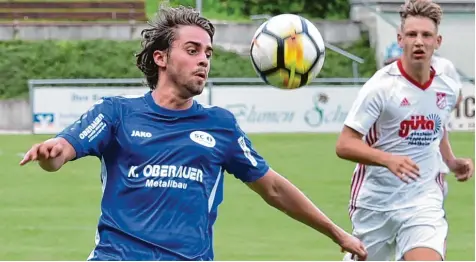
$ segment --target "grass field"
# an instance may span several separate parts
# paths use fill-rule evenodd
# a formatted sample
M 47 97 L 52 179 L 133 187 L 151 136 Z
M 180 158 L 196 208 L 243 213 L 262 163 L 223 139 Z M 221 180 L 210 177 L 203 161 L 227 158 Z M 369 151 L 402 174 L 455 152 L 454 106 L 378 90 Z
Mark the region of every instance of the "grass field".
M 100 211 L 99 207 L 101 190 L 99 178 L 99 160 L 92 158 L 86 158 L 69 164 L 57 173 L 42 172 L 34 162 L 25 167 L 18 166 L 21 156 L 32 144 L 44 140 L 46 136 L 17 135 L 2 135 L 0 139 L 0 260 L 85 260 L 94 245 L 94 233 Z M 341 260 L 342 256 L 338 247 L 328 239 L 269 207 L 254 193 L 231 176 L 227 176 L 225 183 L 225 199 L 219 210 L 219 216 L 216 226 L 215 250 L 217 260 Z M 252 135 L 255 146 L 274 168 L 300 187 L 310 198 L 338 224 L 350 231 L 347 207 L 351 175 L 354 165 L 338 159 L 334 153 L 335 135 L 313 134 L 289 135 Z M 450 190 L 446 205 L 450 227 L 447 260 L 474 260 L 474 213 L 474 179 L 466 183 L 459 183 L 449 177 Z M 455 154 L 474 158 L 474 133 L 454 133 L 451 137 Z

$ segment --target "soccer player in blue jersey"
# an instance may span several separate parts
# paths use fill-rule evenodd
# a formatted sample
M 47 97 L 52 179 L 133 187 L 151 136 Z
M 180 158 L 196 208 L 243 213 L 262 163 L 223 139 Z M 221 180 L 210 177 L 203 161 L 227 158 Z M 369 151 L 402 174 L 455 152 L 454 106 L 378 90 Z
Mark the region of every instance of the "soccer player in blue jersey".
M 225 171 L 235 176 L 259 194 L 268 204 L 329 237 L 344 250 L 365 260 L 366 251 L 361 242 L 336 225 L 292 184 L 270 168 L 265 160 L 254 150 L 250 141 L 230 112 L 220 107 L 201 105 L 192 98 L 202 92 L 210 69 L 214 25 L 192 9 L 162 7 L 153 26 L 143 31 L 143 51 L 137 55 L 137 64 L 145 76 L 151 91 L 140 97 L 107 97 L 99 101 L 77 121 L 53 138 L 32 146 L 19 164 L 24 165 L 31 161 L 38 161 L 41 168 L 51 172 L 59 170 L 65 163 L 87 156 L 97 156 L 102 162 L 101 177 L 103 192 L 100 217 L 96 237 L 96 245 L 87 260 L 213 260 L 213 226 L 217 217 L 217 208 L 223 198 L 223 182 Z

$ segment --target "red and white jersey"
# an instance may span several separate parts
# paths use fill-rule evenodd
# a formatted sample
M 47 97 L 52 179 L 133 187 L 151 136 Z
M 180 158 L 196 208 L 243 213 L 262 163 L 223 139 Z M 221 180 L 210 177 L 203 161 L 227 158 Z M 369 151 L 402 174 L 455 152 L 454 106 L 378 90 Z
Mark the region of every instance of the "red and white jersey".
M 365 142 L 374 148 L 397 155 L 406 155 L 416 162 L 420 170 L 420 177 L 417 181 L 406 184 L 384 167 L 358 164 L 353 175 L 351 186 L 350 213 L 357 207 L 381 211 L 393 210 L 420 205 L 434 205 L 441 206 L 443 201 L 442 189 L 443 185 L 440 174 L 441 164 L 441 156 L 439 152 L 439 145 L 444 132 L 444 128 L 457 101 L 460 87 L 454 79 L 433 69 L 430 80 L 422 85 L 410 78 L 403 69 L 400 59 L 376 72 L 361 89 L 344 123 L 347 126 L 363 134 Z

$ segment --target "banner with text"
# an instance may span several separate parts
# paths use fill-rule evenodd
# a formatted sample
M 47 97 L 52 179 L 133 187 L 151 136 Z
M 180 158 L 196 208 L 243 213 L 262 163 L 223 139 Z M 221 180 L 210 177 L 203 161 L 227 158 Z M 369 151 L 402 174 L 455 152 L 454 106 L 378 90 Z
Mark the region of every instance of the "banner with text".
M 71 87 L 33 87 L 32 92 L 33 128 L 33 133 L 38 134 L 52 134 L 57 133 L 76 121 L 99 100 L 103 97 L 110 96 L 141 96 L 150 90 L 146 87 Z M 208 104 L 208 90 L 204 90 L 202 94 L 196 98 L 199 102 Z
M 341 130 L 346 116 L 360 89 L 352 86 L 326 87 L 310 87 L 292 90 L 282 90 L 270 87 L 256 86 L 241 86 L 237 87 L 231 86 L 214 88 L 212 94 L 212 104 L 228 109 L 235 115 L 240 125 L 245 132 L 256 133 L 270 132 L 274 133 L 279 132 L 337 132 Z
M 326 86 L 314 86 L 293 90 L 282 90 L 270 87 L 260 86 L 221 86 L 212 88 L 212 104 L 225 108 L 233 113 L 244 131 L 252 133 L 318 132 L 338 132 L 342 129 L 343 123 L 360 89 L 353 86 L 340 86 L 336 87 Z M 37 134 L 50 134 L 59 132 L 69 125 L 76 121 L 97 101 L 102 97 L 119 95 L 140 96 L 147 92 L 148 88 L 114 87 L 97 88 L 83 87 L 34 87 L 32 99 L 33 113 L 33 132 Z M 450 129 L 454 131 L 474 131 L 475 119 L 475 107 L 474 86 L 466 83 L 463 88 L 463 98 L 461 104 L 452 114 Z M 201 103 L 209 105 L 209 89 L 205 88 L 204 92 L 195 99 Z
M 455 131 L 475 131 L 475 86 L 470 83 L 464 83 L 462 90 L 462 100 L 458 107 L 453 111 L 451 119 L 449 125 L 450 130 Z

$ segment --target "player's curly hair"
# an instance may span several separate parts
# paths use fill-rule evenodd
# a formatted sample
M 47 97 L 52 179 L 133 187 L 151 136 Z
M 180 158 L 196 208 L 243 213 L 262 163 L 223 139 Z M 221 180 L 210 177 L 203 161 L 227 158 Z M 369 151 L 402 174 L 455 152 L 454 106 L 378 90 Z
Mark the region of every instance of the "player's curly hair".
M 157 50 L 170 52 L 170 47 L 175 39 L 177 30 L 179 26 L 189 25 L 193 25 L 203 28 L 209 35 L 212 42 L 215 31 L 213 24 L 208 20 L 200 15 L 196 10 L 182 6 L 176 7 L 170 7 L 163 3 L 161 4 L 154 21 L 148 23 L 151 27 L 143 30 L 141 33 L 142 38 L 141 45 L 143 49 L 140 53 L 136 54 L 136 65 L 143 73 L 151 90 L 155 90 L 158 80 L 158 67 L 153 58 L 153 53 Z
M 403 29 L 406 18 L 411 17 L 425 17 L 431 19 L 435 24 L 438 27 L 440 24 L 443 13 L 442 9 L 439 5 L 435 3 L 430 0 L 408 0 L 405 4 L 401 6 L 401 8 L 399 12 L 401 20 L 401 25 Z

